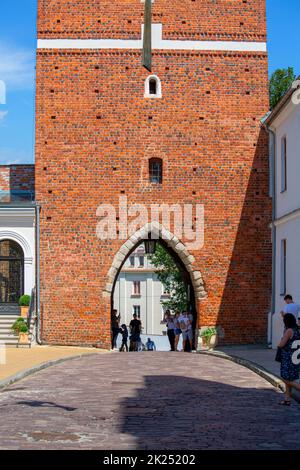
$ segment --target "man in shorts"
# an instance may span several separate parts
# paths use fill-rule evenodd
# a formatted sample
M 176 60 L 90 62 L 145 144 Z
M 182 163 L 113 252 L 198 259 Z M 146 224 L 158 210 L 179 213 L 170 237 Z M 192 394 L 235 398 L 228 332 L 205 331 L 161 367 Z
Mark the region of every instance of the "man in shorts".
M 190 352 L 192 351 L 193 337 L 192 322 L 189 316 L 188 312 L 183 312 L 178 319 L 182 333 L 183 345 L 183 351 L 186 351 L 187 347 L 187 340 L 189 343 L 190 348 Z

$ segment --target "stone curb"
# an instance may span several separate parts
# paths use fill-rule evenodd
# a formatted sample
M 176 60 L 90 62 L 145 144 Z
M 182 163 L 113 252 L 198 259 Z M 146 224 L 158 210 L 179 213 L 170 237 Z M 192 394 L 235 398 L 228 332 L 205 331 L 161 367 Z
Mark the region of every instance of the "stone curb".
M 30 368 L 22 370 L 16 374 L 9 377 L 5 379 L 0 381 L 0 390 L 7 387 L 12 384 L 25 378 L 35 373 L 50 367 L 70 360 L 77 359 L 84 357 L 88 357 L 100 354 L 98 353 L 89 353 L 85 354 L 81 354 L 74 356 L 69 356 L 62 358 L 54 360 L 50 360 L 39 364 Z
M 261 366 L 253 362 L 237 356 L 227 354 L 222 352 L 212 351 L 199 351 L 198 354 L 208 355 L 231 361 L 247 368 L 263 378 L 270 383 L 276 388 L 282 391 L 286 389 L 283 381 L 277 376 L 272 374 L 265 369 Z M 300 401 L 298 397 L 293 397 Z

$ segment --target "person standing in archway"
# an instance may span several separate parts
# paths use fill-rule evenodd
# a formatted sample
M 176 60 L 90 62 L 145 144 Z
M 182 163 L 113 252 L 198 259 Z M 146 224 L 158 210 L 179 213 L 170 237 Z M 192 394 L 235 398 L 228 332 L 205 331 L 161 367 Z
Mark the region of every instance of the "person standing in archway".
M 192 352 L 193 334 L 192 326 L 192 322 L 189 316 L 188 312 L 183 312 L 180 316 L 178 320 L 179 320 L 181 330 L 182 330 L 183 347 L 182 352 L 187 352 L 187 341 L 189 344 L 189 352 Z
M 167 333 L 170 345 L 170 351 L 175 351 L 175 325 L 173 317 L 171 314 L 170 310 L 166 310 L 164 319 L 164 323 L 166 323 L 167 329 Z
M 117 338 L 120 331 L 119 322 L 120 324 L 120 314 L 118 317 L 117 313 L 117 309 L 113 309 L 111 317 L 111 321 L 112 337 L 112 350 L 117 349 Z
M 133 320 L 131 321 L 129 326 L 131 335 L 130 338 L 130 344 L 129 351 L 136 351 L 137 349 L 137 344 L 141 341 L 140 336 L 142 328 L 142 326 L 141 321 L 137 318 L 137 314 L 133 314 Z
M 176 312 L 174 318 L 174 322 L 175 328 L 174 333 L 175 331 L 175 351 L 178 351 L 178 345 L 180 337 L 180 336 L 182 332 L 180 328 L 180 324 L 179 319 L 180 313 L 178 312 Z

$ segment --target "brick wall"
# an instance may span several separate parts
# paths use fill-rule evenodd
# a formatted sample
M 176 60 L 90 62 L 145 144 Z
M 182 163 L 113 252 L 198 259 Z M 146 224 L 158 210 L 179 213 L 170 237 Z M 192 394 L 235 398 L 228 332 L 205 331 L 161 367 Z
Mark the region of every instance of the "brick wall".
M 251 40 L 255 41 L 266 40 L 265 0 L 194 0 L 155 0 L 153 4 L 153 23 L 164 23 L 164 38 L 169 39 L 198 39 Z M 71 1 L 61 0 L 39 0 L 38 21 L 38 30 L 41 38 L 125 38 L 130 39 L 139 38 L 143 19 L 144 5 L 140 0 L 75 0 Z
M 197 304 L 199 326 L 217 324 L 225 327 L 227 343 L 261 342 L 266 340 L 271 281 L 271 255 L 270 236 L 271 202 L 268 196 L 268 150 L 267 137 L 260 127 L 260 119 L 268 109 L 267 55 L 263 53 L 157 51 L 153 52 L 153 71 L 162 81 L 163 99 L 144 99 L 144 84 L 149 73 L 141 66 L 141 52 L 132 50 L 55 50 L 38 51 L 37 63 L 36 144 L 36 179 L 37 199 L 41 204 L 41 294 L 44 342 L 67 344 L 91 344 L 98 342 L 106 348 L 110 343 L 110 299 L 103 296 L 113 258 L 124 241 L 100 241 L 96 235 L 98 205 L 106 202 L 117 206 L 120 193 L 127 195 L 129 203 L 201 203 L 205 205 L 205 244 L 203 249 L 191 252 L 196 258 L 194 269 L 202 273 L 208 297 Z M 174 2 L 160 0 L 154 2 L 154 21 L 163 23 L 164 36 L 184 39 L 263 40 L 265 36 L 265 2 L 261 0 Z M 39 0 L 39 34 L 41 38 L 83 37 L 139 37 L 143 4 L 138 1 L 72 1 Z M 148 178 L 148 160 L 153 157 L 163 158 L 164 177 L 162 186 L 150 185 Z
M 27 165 L 0 165 L 0 191 L 34 191 L 35 185 L 35 174 L 34 165 L 29 164 Z

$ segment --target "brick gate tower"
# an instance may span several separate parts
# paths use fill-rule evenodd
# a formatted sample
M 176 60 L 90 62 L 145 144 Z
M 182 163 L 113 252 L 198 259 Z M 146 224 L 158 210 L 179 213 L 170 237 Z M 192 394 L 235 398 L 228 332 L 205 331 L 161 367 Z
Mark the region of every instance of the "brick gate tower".
M 226 343 L 264 342 L 266 338 L 271 278 L 271 255 L 269 223 L 271 207 L 268 191 L 268 154 L 267 137 L 261 129 L 260 120 L 268 109 L 265 0 L 120 0 L 39 0 L 38 26 L 36 124 L 36 198 L 41 207 L 40 222 L 40 295 L 42 340 L 47 343 L 110 346 L 110 318 L 114 283 L 125 258 L 149 232 L 149 225 L 130 230 L 124 236 L 123 215 L 118 209 L 121 197 L 122 205 L 143 204 L 147 209 L 152 204 L 201 204 L 204 208 L 204 245 L 189 245 L 184 233 L 181 238 L 176 235 L 173 220 L 168 228 L 160 221 L 159 234 L 185 268 L 193 288 L 198 327 L 218 325 L 224 328 Z M 100 209 L 104 204 L 116 208 L 117 226 L 107 241 L 99 236 Z M 195 215 L 192 228 L 200 231 Z

